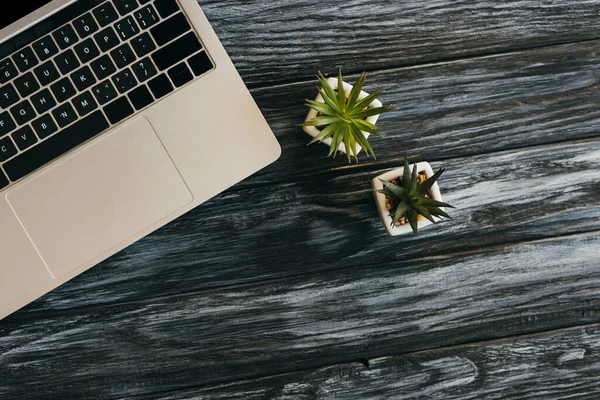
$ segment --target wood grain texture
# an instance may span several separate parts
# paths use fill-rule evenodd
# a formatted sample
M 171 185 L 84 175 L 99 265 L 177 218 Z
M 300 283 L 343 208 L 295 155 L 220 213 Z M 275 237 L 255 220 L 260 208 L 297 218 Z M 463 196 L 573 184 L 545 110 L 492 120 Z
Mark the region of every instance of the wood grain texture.
M 295 125 L 307 111 L 300 101 L 314 90 L 309 83 L 253 91 L 285 150 L 279 162 L 133 246 L 38 302 L 32 309 L 77 307 L 89 304 L 126 301 L 213 286 L 234 284 L 310 271 L 417 257 L 422 251 L 423 240 L 434 240 L 428 252 L 440 254 L 469 248 L 471 235 L 482 235 L 483 245 L 598 229 L 598 184 L 592 171 L 598 170 L 596 138 L 574 147 L 561 144 L 565 140 L 598 136 L 600 123 L 596 71 L 600 63 L 599 42 L 539 49 L 502 56 L 476 59 L 371 75 L 369 87 L 386 89 L 385 100 L 396 102 L 399 110 L 380 119 L 386 138 L 371 140 L 379 156 L 378 161 L 349 167 L 342 159 L 326 160 L 326 145 L 305 146 L 309 138 Z M 401 164 L 404 155 L 427 160 L 444 159 L 449 170 L 440 183 L 449 201 L 457 203 L 456 222 L 425 231 L 419 238 L 404 237 L 399 240 L 387 238 L 380 226 L 367 183 L 383 169 Z M 588 171 L 583 184 L 572 188 L 577 195 L 576 208 L 554 182 L 564 178 L 560 163 L 567 164 L 569 181 L 578 180 L 578 167 Z M 511 206 L 509 180 L 504 174 L 508 167 L 509 175 L 533 201 Z M 473 186 L 470 196 L 478 196 L 478 201 L 454 199 L 452 191 Z M 538 143 L 555 143 L 532 152 L 513 150 Z M 501 183 L 504 193 L 496 198 L 493 191 Z M 506 150 L 500 155 L 471 155 Z M 542 208 L 544 198 L 552 199 Z
M 454 400 L 496 400 L 505 399 L 554 400 L 571 398 L 597 400 L 600 387 L 597 379 L 591 378 L 600 374 L 600 327 L 596 325 L 509 340 L 505 340 L 369 360 L 368 367 L 359 362 L 341 364 L 322 368 L 204 388 L 154 396 L 143 396 L 138 399 L 182 400 L 187 399 L 216 400 L 331 400 L 435 399 Z
M 410 352 L 589 323 L 600 323 L 598 292 L 600 281 L 600 155 L 598 91 L 600 56 L 599 0 L 576 2 L 522 0 L 510 2 L 351 0 L 347 2 L 210 0 L 200 1 L 285 149 L 280 161 L 0 323 L 0 398 L 64 399 L 81 398 L 156 397 L 158 393 L 190 389 L 174 396 L 191 395 L 205 385 L 207 398 L 309 398 L 398 397 L 393 394 L 456 398 L 536 397 L 526 384 L 538 377 L 547 398 L 584 397 L 598 390 L 595 386 L 598 327 L 537 338 L 416 354 Z M 371 140 L 379 159 L 350 167 L 342 159 L 326 160 L 324 146 L 305 147 L 309 138 L 296 126 L 306 115 L 303 99 L 315 96 L 314 71 L 334 72 L 339 65 L 348 73 L 371 69 L 367 90 L 384 90 L 383 101 L 396 104 L 399 110 L 380 119 L 386 138 Z M 399 164 L 405 155 L 450 168 L 440 183 L 446 200 L 456 205 L 455 220 L 423 231 L 419 237 L 388 238 L 379 223 L 368 181 L 381 170 Z M 565 376 L 582 379 L 578 385 L 550 383 Z M 249 385 L 219 387 L 213 385 L 243 379 Z M 354 363 L 363 358 L 371 358 L 371 370 Z M 587 362 L 578 363 L 582 347 Z M 464 59 L 507 51 L 513 53 Z M 513 383 L 515 392 L 502 391 Z
M 370 142 L 378 157 L 376 162 L 361 155 L 362 164 L 350 166 L 344 158 L 326 159 L 328 148 L 321 144 L 306 146 L 310 139 L 296 124 L 304 121 L 307 111 L 302 99 L 314 97 L 316 90 L 314 81 L 252 91 L 255 97 L 283 147 L 283 152 L 279 161 L 242 184 L 265 185 L 317 175 L 334 173 L 345 175 L 350 169 L 373 170 L 398 164 L 407 156 L 425 160 L 438 160 L 597 136 L 600 134 L 600 107 L 597 94 L 600 87 L 600 40 L 586 43 L 551 47 L 503 55 L 373 73 L 367 79 L 366 91 L 383 91 L 382 101 L 387 104 L 395 104 L 398 110 L 381 116 L 379 124 L 384 138 L 372 138 Z M 356 77 L 346 77 L 351 83 Z
M 391 263 L 302 276 L 261 283 L 179 295 L 109 307 L 90 307 L 65 313 L 40 313 L 25 323 L 16 317 L 0 323 L 0 363 L 2 370 L 0 397 L 19 398 L 97 398 L 147 394 L 226 381 L 287 372 L 423 349 L 584 324 L 600 322 L 598 290 L 600 283 L 600 233 L 591 233 L 572 237 L 518 244 L 500 249 L 406 263 Z
M 461 57 L 465 57 L 554 44 L 600 38 L 597 16 L 600 12 L 600 1 L 592 0 L 574 2 L 521 0 L 507 2 L 458 0 L 399 1 L 379 0 L 352 0 L 343 2 L 308 0 L 271 1 L 267 0 L 199 0 L 201 5 L 246 82 L 252 86 L 262 86 L 278 82 L 295 81 L 312 77 L 318 69 L 328 71 L 343 67 L 348 71 L 356 72 L 401 66 Z
M 369 182 L 377 172 L 358 172 L 318 177 L 267 187 L 248 188 L 229 192 L 188 214 L 39 300 L 17 315 L 26 319 L 28 313 L 152 298 L 208 288 L 316 272 L 328 269 L 345 269 L 367 264 L 375 266 L 396 261 L 400 267 L 406 260 L 427 256 L 448 254 L 511 242 L 598 230 L 600 226 L 600 140 L 594 139 L 557 146 L 550 145 L 514 151 L 450 160 L 445 163 L 447 170 L 440 182 L 444 199 L 458 208 L 451 212 L 454 219 L 423 230 L 418 236 L 388 237 L 378 216 Z

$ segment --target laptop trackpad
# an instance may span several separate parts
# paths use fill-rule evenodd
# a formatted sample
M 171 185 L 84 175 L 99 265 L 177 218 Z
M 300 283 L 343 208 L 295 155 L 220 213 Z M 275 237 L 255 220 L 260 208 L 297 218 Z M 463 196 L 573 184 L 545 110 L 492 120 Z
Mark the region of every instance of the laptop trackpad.
M 106 253 L 192 201 L 193 197 L 147 119 L 140 118 L 77 153 L 68 157 L 57 165 L 7 194 L 7 199 L 54 278 L 59 278 L 91 261 L 98 260 Z

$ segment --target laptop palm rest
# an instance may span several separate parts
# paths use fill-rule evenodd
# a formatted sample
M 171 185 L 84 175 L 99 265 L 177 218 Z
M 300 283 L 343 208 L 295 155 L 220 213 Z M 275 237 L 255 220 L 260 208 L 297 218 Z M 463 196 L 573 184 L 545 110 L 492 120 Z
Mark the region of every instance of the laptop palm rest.
M 8 201 L 53 277 L 57 279 L 92 261 L 101 259 L 102 255 L 148 228 L 191 202 L 193 197 L 149 122 L 146 118 L 140 118 L 60 162 L 6 195 Z

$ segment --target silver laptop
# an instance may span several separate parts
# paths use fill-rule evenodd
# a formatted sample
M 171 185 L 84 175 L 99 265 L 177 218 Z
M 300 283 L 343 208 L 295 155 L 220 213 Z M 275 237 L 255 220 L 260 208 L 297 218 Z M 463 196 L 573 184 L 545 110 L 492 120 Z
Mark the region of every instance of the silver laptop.
M 279 145 L 195 0 L 2 0 L 0 26 L 0 319 L 6 316 L 276 160 L 280 153 Z

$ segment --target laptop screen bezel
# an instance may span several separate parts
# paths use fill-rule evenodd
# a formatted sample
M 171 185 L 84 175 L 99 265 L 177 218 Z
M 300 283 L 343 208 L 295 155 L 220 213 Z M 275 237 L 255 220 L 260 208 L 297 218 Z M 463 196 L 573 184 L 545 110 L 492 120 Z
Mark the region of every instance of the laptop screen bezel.
M 20 33 L 46 17 L 57 12 L 71 4 L 80 0 L 53 0 L 48 3 L 34 10 L 25 16 L 8 25 L 0 30 L 0 43 Z M 28 0 L 21 0 L 26 1 Z

